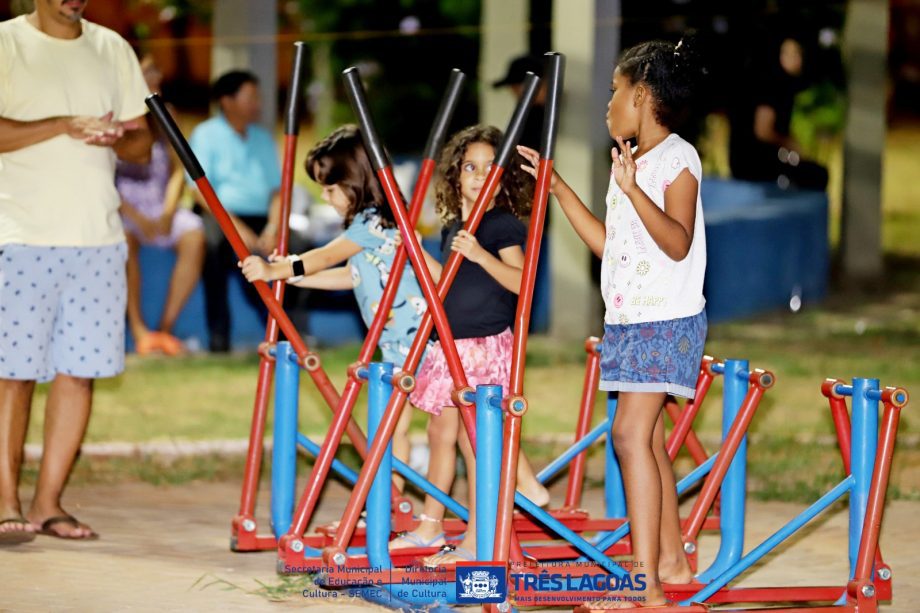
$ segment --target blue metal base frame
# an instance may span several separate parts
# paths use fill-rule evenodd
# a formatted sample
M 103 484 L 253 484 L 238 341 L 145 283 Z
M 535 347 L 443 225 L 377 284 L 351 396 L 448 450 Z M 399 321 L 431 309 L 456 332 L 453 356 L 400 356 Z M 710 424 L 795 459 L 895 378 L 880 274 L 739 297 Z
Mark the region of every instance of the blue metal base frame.
M 850 521 L 849 554 L 854 565 L 860 541 L 877 446 L 879 381 L 874 379 L 854 379 L 853 386 L 841 386 L 837 393 L 853 396 L 851 457 L 852 473 L 818 500 L 742 557 L 744 522 L 744 498 L 736 495 L 744 492 L 746 454 L 742 445 L 733 459 L 722 487 L 722 546 L 714 564 L 698 578 L 706 587 L 678 604 L 683 606 L 706 601 L 844 495 L 850 493 Z M 479 386 L 476 393 L 478 446 L 477 479 L 477 559 L 486 561 L 490 558 L 494 541 L 503 430 L 502 426 L 501 391 L 500 386 Z M 367 499 L 367 553 L 370 566 L 376 570 L 392 568 L 388 550 L 391 522 L 391 493 L 392 453 L 389 445 Z M 447 604 L 456 603 L 457 593 L 453 583 L 433 582 L 417 585 L 357 586 L 362 597 L 373 602 L 406 611 L 433 610 L 449 611 Z M 584 554 L 578 561 L 592 560 L 614 575 L 623 577 L 628 573 L 603 552 L 629 533 L 629 524 L 625 523 L 593 545 L 522 495 L 516 492 L 515 504 L 539 523 L 567 541 Z M 369 383 L 369 434 L 373 439 L 392 391 L 392 364 L 372 363 L 365 374 Z M 745 398 L 748 362 L 728 359 L 725 363 L 726 376 L 723 419 L 723 436 L 727 434 Z M 291 428 L 296 432 L 296 392 L 292 394 L 290 373 L 278 366 L 279 380 L 276 401 L 287 414 L 276 421 L 275 436 L 289 436 Z M 560 469 L 560 459 L 573 457 L 600 437 L 615 417 L 615 398 L 608 401 L 608 419 L 540 473 L 545 480 Z M 682 493 L 709 474 L 719 454 L 715 454 L 678 483 L 678 494 Z M 284 521 L 283 508 L 276 515 L 275 494 L 286 504 L 285 491 L 279 477 L 276 490 L 275 472 L 287 481 L 294 470 L 273 471 L 273 521 Z M 608 507 L 619 505 L 614 480 L 607 480 Z M 278 446 L 277 439 L 274 452 L 280 463 L 290 455 L 289 445 Z M 302 436 L 293 437 L 312 453 L 319 452 L 318 446 Z M 355 479 L 354 471 L 342 465 L 335 468 L 345 479 Z M 319 551 L 310 551 L 306 557 L 319 555 Z M 292 403 L 294 420 L 289 413 Z

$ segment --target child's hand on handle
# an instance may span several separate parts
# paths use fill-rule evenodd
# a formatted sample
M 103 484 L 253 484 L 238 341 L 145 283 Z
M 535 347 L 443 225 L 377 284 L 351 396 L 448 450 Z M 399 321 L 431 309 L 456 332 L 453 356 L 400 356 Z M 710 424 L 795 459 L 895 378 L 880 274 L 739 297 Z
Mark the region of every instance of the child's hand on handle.
M 394 242 L 397 247 L 401 246 L 403 242 L 402 233 L 397 232 L 394 237 Z M 414 230 L 415 235 L 418 243 L 421 245 L 423 239 L 422 235 L 418 230 Z
M 631 147 L 623 140 L 621 136 L 617 136 L 616 141 L 619 148 L 619 153 L 616 147 L 611 149 L 611 153 L 614 169 L 614 178 L 617 184 L 628 197 L 636 187 L 636 183 L 635 178 L 637 166 L 633 159 Z
M 535 178 L 537 177 L 537 171 L 540 159 L 539 154 L 536 150 L 519 144 L 517 148 L 518 153 L 530 163 L 530 166 L 524 164 L 520 165 L 523 170 Z M 561 179 L 557 172 L 553 171 L 552 177 L 550 181 L 550 193 L 555 194 L 554 190 Z
M 460 230 L 454 238 L 451 247 L 452 251 L 459 252 L 468 260 L 475 263 L 481 263 L 483 258 L 487 253 L 485 249 L 480 246 L 475 236 L 465 230 Z
M 281 255 L 276 248 L 267 256 L 269 262 L 273 263 L 287 259 L 287 257 Z
M 251 255 L 243 261 L 238 263 L 246 280 L 250 282 L 261 281 L 270 281 L 270 264 L 257 255 Z

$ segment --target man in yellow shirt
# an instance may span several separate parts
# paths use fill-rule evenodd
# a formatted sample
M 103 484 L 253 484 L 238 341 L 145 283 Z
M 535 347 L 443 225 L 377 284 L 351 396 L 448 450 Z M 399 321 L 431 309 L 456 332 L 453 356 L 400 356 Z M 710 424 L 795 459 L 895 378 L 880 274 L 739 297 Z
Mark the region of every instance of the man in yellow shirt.
M 150 156 L 151 137 L 146 124 L 144 98 L 148 93 L 136 56 L 128 43 L 113 31 L 81 19 L 86 0 L 36 0 L 33 13 L 0 23 L 0 545 L 31 540 L 37 533 L 72 539 L 94 538 L 95 532 L 63 510 L 60 499 L 90 416 L 94 378 L 118 375 L 124 366 L 125 240 L 118 213 L 119 199 L 113 183 L 116 157 L 145 163 Z M 17 492 L 29 411 L 36 381 L 52 381 L 45 412 L 45 443 L 37 487 L 29 510 L 24 518 Z

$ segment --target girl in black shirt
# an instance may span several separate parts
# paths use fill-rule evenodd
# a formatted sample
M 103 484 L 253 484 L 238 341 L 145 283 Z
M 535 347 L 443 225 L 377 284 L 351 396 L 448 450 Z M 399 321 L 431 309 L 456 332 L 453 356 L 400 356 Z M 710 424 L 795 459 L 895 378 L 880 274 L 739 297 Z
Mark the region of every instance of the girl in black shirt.
M 520 167 L 524 159 L 513 158 L 502 177 L 501 186 L 483 218 L 475 236 L 462 229 L 483 187 L 502 136 L 501 130 L 488 126 L 472 126 L 455 134 L 445 148 L 440 163 L 436 195 L 438 210 L 444 224 L 442 236 L 442 256 L 445 261 L 452 251 L 460 252 L 464 258 L 444 306 L 469 385 L 502 384 L 504 395 L 508 394 L 513 338 L 512 330 L 524 259 L 526 228 L 520 219 L 530 212 L 532 182 Z M 456 447 L 458 443 L 464 458 L 470 494 L 469 498 L 470 520 L 462 542 L 456 547 L 450 546 L 423 561 L 430 566 L 443 566 L 461 560 L 475 559 L 475 461 L 469 439 L 456 408 L 450 401 L 453 384 L 440 343 L 435 341 L 418 372 L 416 389 L 411 398 L 413 404 L 432 415 L 429 427 L 430 461 L 428 479 L 444 491 L 449 491 L 455 477 Z M 443 543 L 442 521 L 444 506 L 428 495 L 417 530 L 403 535 L 391 543 L 391 549 L 414 546 L 430 546 Z M 523 494 L 541 506 L 549 502 L 549 493 L 536 479 L 529 462 L 522 456 L 519 462 L 518 485 Z M 436 282 L 440 277 L 441 265 L 428 256 L 428 263 Z

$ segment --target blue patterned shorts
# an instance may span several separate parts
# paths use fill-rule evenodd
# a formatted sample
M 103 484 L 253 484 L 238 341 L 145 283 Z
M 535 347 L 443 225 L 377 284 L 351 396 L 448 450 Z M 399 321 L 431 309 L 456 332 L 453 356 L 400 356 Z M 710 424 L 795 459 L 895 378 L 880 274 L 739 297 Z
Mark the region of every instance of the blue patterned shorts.
M 83 378 L 112 377 L 124 369 L 126 285 L 125 280 L 126 243 L 95 247 L 53 247 L 18 245 L 0 245 L 0 379 L 50 381 L 58 373 Z
M 601 347 L 601 373 L 599 390 L 610 391 L 664 392 L 688 398 L 694 398 L 707 330 L 707 319 L 704 310 L 697 315 L 670 320 L 622 325 L 604 325 L 605 332 Z

